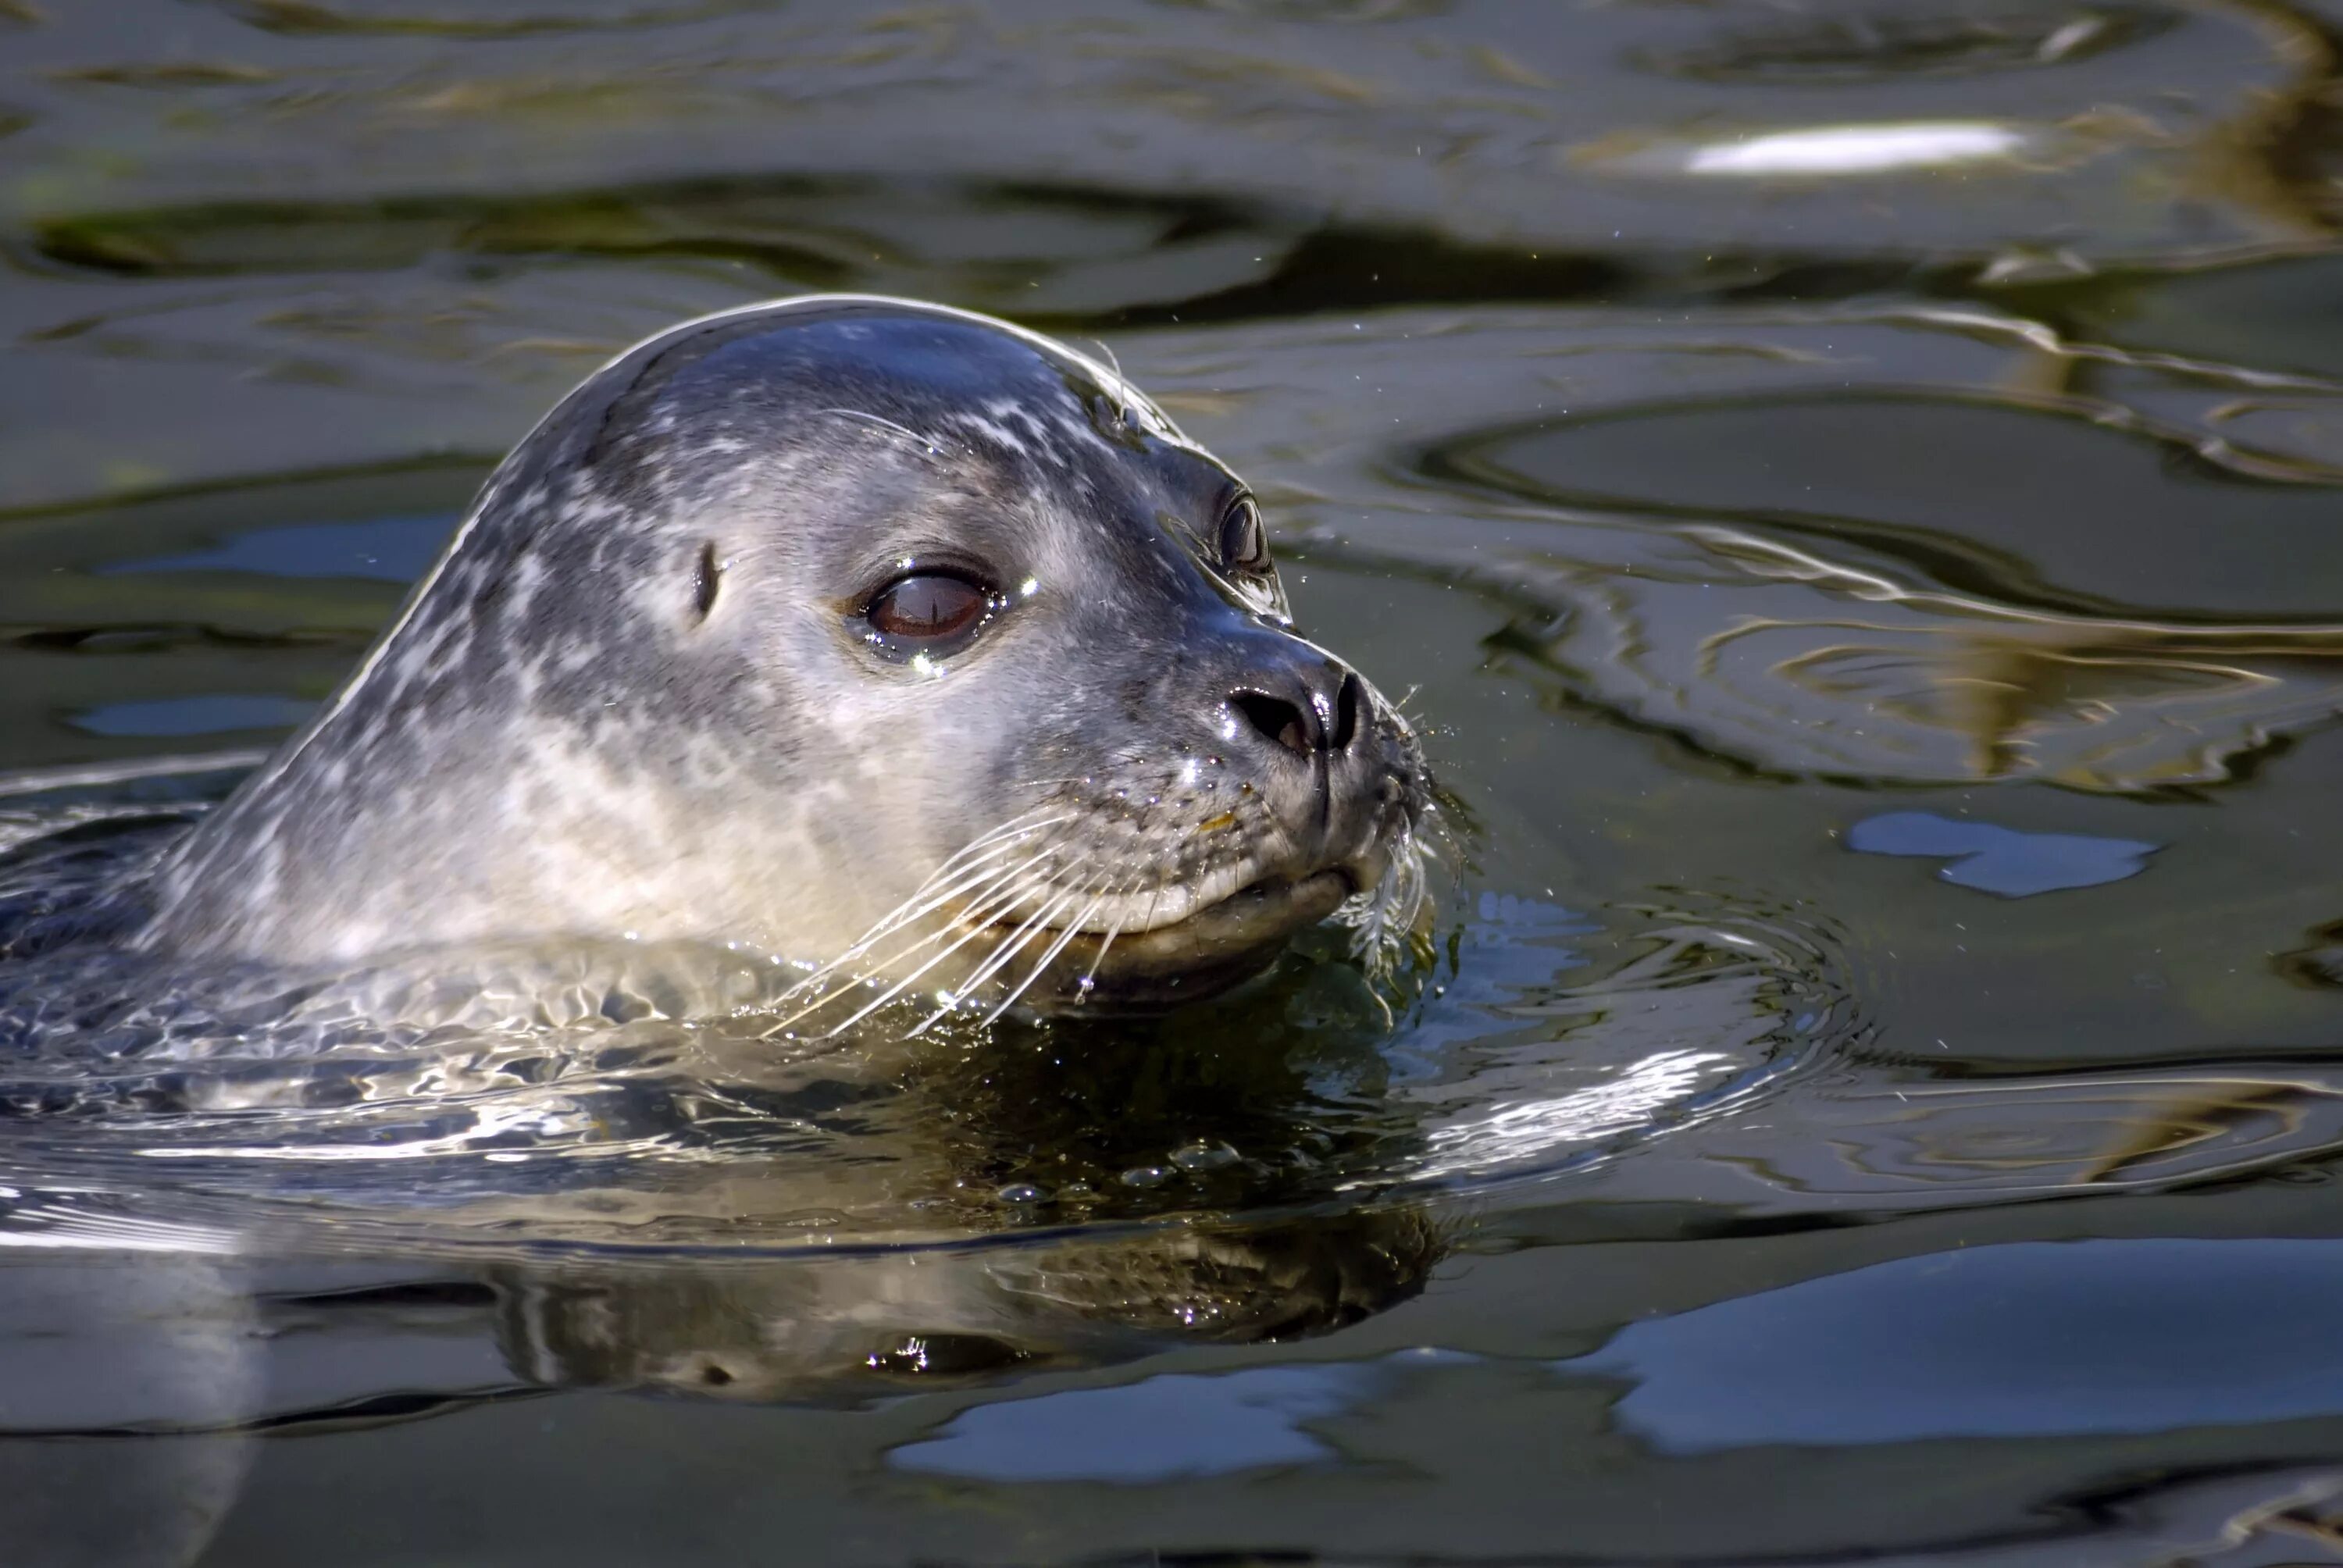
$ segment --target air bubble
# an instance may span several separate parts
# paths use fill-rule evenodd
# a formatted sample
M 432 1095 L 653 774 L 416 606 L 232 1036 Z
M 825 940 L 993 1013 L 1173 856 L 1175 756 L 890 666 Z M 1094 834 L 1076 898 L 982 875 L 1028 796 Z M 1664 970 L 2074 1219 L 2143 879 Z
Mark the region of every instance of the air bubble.
M 1221 1169 L 1238 1162 L 1241 1157 L 1236 1150 L 1222 1141 L 1197 1141 L 1174 1151 L 1169 1157 L 1172 1164 L 1182 1171 L 1193 1173 Z

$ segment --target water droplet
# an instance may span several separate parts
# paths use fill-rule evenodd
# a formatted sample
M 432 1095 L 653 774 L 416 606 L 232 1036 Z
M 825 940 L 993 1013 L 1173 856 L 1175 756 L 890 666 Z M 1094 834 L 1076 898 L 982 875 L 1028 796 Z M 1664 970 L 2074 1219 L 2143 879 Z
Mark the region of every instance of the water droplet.
M 1238 1162 L 1241 1157 L 1233 1148 L 1222 1141 L 1197 1141 L 1174 1151 L 1169 1157 L 1177 1169 L 1192 1173 L 1220 1169 Z

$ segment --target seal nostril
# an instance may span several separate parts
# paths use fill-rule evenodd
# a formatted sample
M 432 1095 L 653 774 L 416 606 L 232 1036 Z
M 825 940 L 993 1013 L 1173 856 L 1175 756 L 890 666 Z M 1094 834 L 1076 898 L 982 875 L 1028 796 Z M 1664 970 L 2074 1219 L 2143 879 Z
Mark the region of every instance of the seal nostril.
M 1242 690 L 1231 693 L 1230 702 L 1258 732 L 1296 754 L 1307 757 L 1314 750 L 1310 725 L 1302 710 L 1291 703 L 1258 691 Z
M 1338 753 L 1346 750 L 1356 738 L 1359 729 L 1359 717 L 1363 699 L 1360 680 L 1354 674 L 1345 673 L 1336 697 L 1334 730 L 1330 749 Z

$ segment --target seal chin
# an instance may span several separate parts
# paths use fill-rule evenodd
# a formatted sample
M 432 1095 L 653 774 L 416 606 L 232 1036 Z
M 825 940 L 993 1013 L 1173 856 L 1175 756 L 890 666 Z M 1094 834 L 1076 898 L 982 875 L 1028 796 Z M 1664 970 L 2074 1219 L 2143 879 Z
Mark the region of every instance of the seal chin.
M 1085 1012 L 1131 1013 L 1154 1011 L 1222 993 L 1265 970 L 1293 934 L 1327 918 L 1369 881 L 1351 868 L 1329 868 L 1292 879 L 1276 875 L 1261 879 L 1175 922 L 1118 937 L 1101 952 L 1104 934 L 1081 930 L 1068 936 L 1063 962 L 1021 1000 L 1037 1011 L 1057 1014 L 1079 1006 Z

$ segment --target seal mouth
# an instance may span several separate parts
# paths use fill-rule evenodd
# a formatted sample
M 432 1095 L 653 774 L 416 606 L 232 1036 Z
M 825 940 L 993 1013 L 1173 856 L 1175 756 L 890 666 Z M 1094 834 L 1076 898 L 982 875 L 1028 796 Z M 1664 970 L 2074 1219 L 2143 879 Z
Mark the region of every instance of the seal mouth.
M 1059 979 L 1029 993 L 1025 1001 L 1043 1011 L 1057 1011 L 1077 1005 L 1112 1011 L 1146 1010 L 1216 995 L 1257 974 L 1272 961 L 1289 936 L 1328 917 L 1360 889 L 1360 881 L 1351 869 L 1336 866 L 1296 877 L 1263 876 L 1173 922 L 1118 935 L 1110 943 L 1102 931 L 1060 930 L 1066 961 L 1053 968 Z

